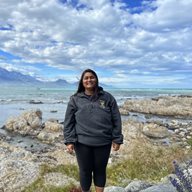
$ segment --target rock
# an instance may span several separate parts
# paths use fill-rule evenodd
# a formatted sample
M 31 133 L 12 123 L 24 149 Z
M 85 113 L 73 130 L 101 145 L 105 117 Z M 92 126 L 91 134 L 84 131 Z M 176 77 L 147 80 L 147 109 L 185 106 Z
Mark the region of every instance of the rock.
M 142 192 L 177 192 L 176 188 L 170 183 L 166 183 L 168 184 L 161 184 L 152 186 L 146 189 L 139 191 Z
M 6 143 L 7 142 L 1 142 L 0 140 L 0 189 L 2 189 L 2 191 L 13 192 L 20 192 L 26 187 L 35 181 L 38 177 L 40 173 L 40 168 L 39 163 L 34 162 L 37 160 L 35 156 L 21 148 L 12 146 Z
M 38 134 L 38 133 L 41 128 L 42 122 L 42 112 L 38 109 L 34 110 L 33 110 L 22 113 L 19 117 L 11 118 L 8 119 L 6 123 L 5 128 L 10 131 L 16 132 L 22 135 L 34 135 Z
M 124 188 L 115 186 L 109 186 L 111 187 L 106 187 L 104 190 L 104 192 L 126 192 Z
M 55 133 L 43 131 L 41 131 L 37 136 L 37 138 L 43 142 L 43 143 L 47 143 L 50 144 L 54 143 L 59 140 L 60 137 L 62 136 L 61 133 Z
M 180 132 L 179 129 L 175 129 L 174 131 L 176 134 Z
M 59 122 L 46 121 L 44 125 L 44 129 L 42 130 L 46 131 L 45 130 L 49 132 L 61 132 L 63 129 L 63 125 L 58 123 Z
M 55 110 L 51 110 L 50 112 L 53 113 L 57 113 L 59 111 Z
M 149 99 L 147 98 L 138 100 L 127 100 L 121 107 L 121 109 L 123 112 L 125 114 L 129 112 L 137 112 L 141 113 L 159 115 L 181 117 L 185 117 L 187 118 L 192 117 L 192 107 L 191 109 L 192 103 L 192 98 L 186 97 L 181 97 L 177 96 L 177 97 L 170 96 L 166 96 L 164 97 L 160 97 L 156 99 Z
M 187 131 L 191 131 L 192 129 L 192 127 L 187 127 Z
M 147 123 L 149 124 L 145 124 L 142 131 L 144 135 L 145 135 L 151 138 L 155 138 L 160 139 L 165 138 L 169 136 L 169 133 L 166 127 L 157 125 L 158 124 L 152 123 Z
M 152 186 L 153 185 L 149 183 L 144 181 L 138 180 L 134 180 L 136 181 L 132 181 L 125 189 L 126 192 L 137 192 L 141 190 L 145 189 Z
M 179 132 L 179 134 L 177 134 L 181 137 L 183 137 L 187 134 L 184 132 Z
M 18 192 L 22 191 L 25 187 L 29 185 L 35 181 L 39 175 L 39 166 L 36 164 L 32 162 L 20 160 L 9 160 L 5 161 L 1 161 L 0 164 L 0 171 L 1 169 L 0 178 L 0 188 L 1 188 L 5 191 L 11 191 Z
M 56 147 L 52 150 L 42 154 L 43 153 L 40 153 L 40 157 L 39 157 L 41 160 L 41 162 L 49 162 L 49 161 L 53 163 L 51 164 L 60 165 L 67 165 L 71 164 L 73 165 L 77 165 L 77 161 L 75 156 L 70 154 L 65 151 L 66 147 L 67 146 L 63 146 L 65 145 L 59 143 L 58 145 L 61 145 L 56 148 Z
M 63 134 L 62 129 L 63 131 L 63 125 L 58 123 L 56 120 L 56 122 L 54 121 L 55 122 L 50 121 L 46 121 L 44 124 L 44 128 L 37 136 L 38 139 L 45 143 L 50 143 L 48 144 L 54 143 L 60 139 L 61 137 L 63 140 Z
M 58 119 L 52 118 L 50 118 L 46 121 L 51 122 L 58 123 L 59 122 Z
M 41 101 L 30 100 L 29 103 L 30 104 L 43 104 L 43 102 Z
M 121 115 L 129 116 L 127 115 L 129 115 L 129 111 L 125 109 L 120 107 L 119 110 Z

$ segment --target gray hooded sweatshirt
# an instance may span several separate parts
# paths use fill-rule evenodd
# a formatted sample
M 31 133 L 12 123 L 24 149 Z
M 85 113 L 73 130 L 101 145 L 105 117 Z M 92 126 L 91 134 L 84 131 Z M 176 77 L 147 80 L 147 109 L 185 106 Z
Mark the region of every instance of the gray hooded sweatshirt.
M 122 128 L 121 119 L 118 107 L 116 101 L 113 96 L 109 93 L 105 91 L 100 87 L 98 94 L 93 96 L 87 96 L 84 92 L 75 94 L 76 95 L 71 96 L 70 100 L 68 104 L 65 116 L 64 125 L 64 142 L 65 144 L 78 142 L 86 145 L 93 146 L 100 146 L 110 144 L 112 141 L 118 144 L 122 144 L 123 142 Z

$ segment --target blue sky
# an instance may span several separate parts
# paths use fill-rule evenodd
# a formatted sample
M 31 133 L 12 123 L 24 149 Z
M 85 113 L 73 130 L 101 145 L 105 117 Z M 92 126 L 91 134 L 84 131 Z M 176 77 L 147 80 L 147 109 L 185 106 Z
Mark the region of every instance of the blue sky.
M 79 78 L 82 71 L 87 68 L 91 68 L 97 72 L 100 82 L 118 87 L 137 88 L 143 87 L 154 88 L 192 88 L 192 16 L 191 12 L 192 8 L 192 0 L 99 0 L 95 1 L 91 0 L 31 0 L 27 1 L 21 0 L 1 0 L 0 13 L 0 67 L 4 68 L 10 71 L 17 71 L 37 78 L 44 81 L 49 80 L 64 79 L 70 82 L 75 82 Z

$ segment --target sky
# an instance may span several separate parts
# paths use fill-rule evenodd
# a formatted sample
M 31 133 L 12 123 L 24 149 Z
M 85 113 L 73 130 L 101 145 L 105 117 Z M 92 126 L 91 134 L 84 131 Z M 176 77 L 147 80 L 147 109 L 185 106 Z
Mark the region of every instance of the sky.
M 4 68 L 10 71 L 17 71 L 23 74 L 32 76 L 40 80 L 49 81 L 60 79 L 64 79 L 71 83 L 76 81 L 80 78 L 82 71 L 88 68 L 95 70 L 99 78 L 99 82 L 119 88 L 192 88 L 192 0 L 46 0 L 0 0 L 0 67 Z

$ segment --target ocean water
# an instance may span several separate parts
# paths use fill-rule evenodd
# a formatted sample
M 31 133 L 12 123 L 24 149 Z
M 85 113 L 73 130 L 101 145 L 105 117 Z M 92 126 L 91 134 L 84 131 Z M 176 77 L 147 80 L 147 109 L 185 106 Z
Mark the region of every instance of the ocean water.
M 25 87 L 11 86 L 13 87 L 0 86 L 0 128 L 4 125 L 6 121 L 9 117 L 15 117 L 27 110 L 40 109 L 43 113 L 43 122 L 50 118 L 54 118 L 59 120 L 61 123 L 64 119 L 65 112 L 67 105 L 70 96 L 75 93 L 76 90 L 72 90 L 62 88 L 46 87 Z M 168 95 L 192 95 L 192 89 L 104 89 L 109 92 L 116 98 L 118 105 L 122 105 L 126 99 L 138 99 L 146 97 L 152 97 Z M 30 100 L 43 102 L 41 104 L 30 104 Z

